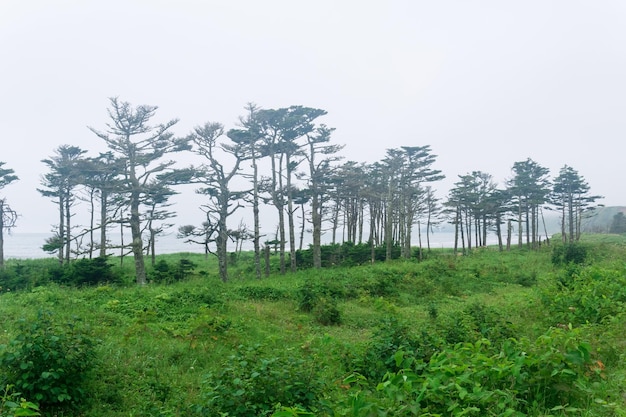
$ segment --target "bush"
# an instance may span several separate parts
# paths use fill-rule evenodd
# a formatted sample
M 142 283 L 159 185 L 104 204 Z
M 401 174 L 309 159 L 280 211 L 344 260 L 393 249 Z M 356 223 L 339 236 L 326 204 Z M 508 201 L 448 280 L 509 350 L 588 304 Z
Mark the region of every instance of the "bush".
M 149 275 L 150 280 L 156 283 L 170 284 L 185 279 L 195 269 L 197 265 L 188 259 L 180 259 L 177 265 L 172 265 L 163 259 L 156 262 L 152 270 Z
M 404 365 L 396 362 L 396 353 L 401 350 L 419 363 L 425 363 L 429 361 L 431 356 L 443 345 L 443 340 L 431 329 L 422 329 L 419 335 L 412 334 L 409 326 L 401 322 L 394 316 L 388 316 L 383 318 L 373 333 L 361 357 L 352 358 L 352 362 L 346 365 L 351 371 L 355 371 L 371 380 L 380 381 L 386 373 L 399 371 Z
M 11 391 L 13 386 L 7 385 L 4 390 L 0 399 L 0 417 L 32 416 L 40 416 L 39 407 L 35 404 L 21 397 L 19 393 Z
M 103 283 L 120 282 L 121 278 L 112 271 L 112 266 L 108 261 L 108 257 L 97 257 L 90 259 L 85 258 L 76 260 L 65 266 L 55 270 L 51 270 L 52 280 L 62 284 L 79 285 L 93 285 Z
M 261 301 L 276 301 L 288 298 L 288 294 L 283 290 L 275 288 L 264 286 L 244 286 L 237 289 L 237 292 L 245 298 L 247 299 Z
M 0 365 L 3 370 L 5 382 L 14 386 L 23 396 L 44 406 L 52 406 L 68 404 L 78 405 L 88 397 L 84 387 L 89 380 L 89 372 L 93 369 L 95 361 L 94 344 L 91 338 L 74 323 L 60 325 L 53 322 L 51 313 L 40 313 L 36 320 L 28 321 L 24 320 L 19 323 L 17 337 L 7 345 L 0 346 Z
M 316 322 L 323 325 L 327 326 L 332 325 L 337 325 L 341 323 L 341 316 L 340 312 L 337 307 L 337 301 L 333 298 L 326 297 L 322 297 L 317 299 L 314 306 L 312 311 Z
M 555 245 L 552 251 L 552 261 L 553 265 L 557 266 L 571 264 L 576 264 L 578 265 L 583 264 L 587 261 L 588 250 L 587 246 L 579 243 L 568 243 L 570 244 Z
M 251 347 L 239 346 L 237 352 L 227 358 L 218 371 L 208 374 L 203 382 L 203 403 L 196 405 L 194 411 L 204 416 L 226 415 L 232 417 L 269 416 L 278 404 L 293 405 L 309 409 L 315 405 L 324 385 L 322 379 L 318 376 L 315 361 L 301 359 L 288 354 L 283 356 L 266 355 L 263 346 L 258 345 Z

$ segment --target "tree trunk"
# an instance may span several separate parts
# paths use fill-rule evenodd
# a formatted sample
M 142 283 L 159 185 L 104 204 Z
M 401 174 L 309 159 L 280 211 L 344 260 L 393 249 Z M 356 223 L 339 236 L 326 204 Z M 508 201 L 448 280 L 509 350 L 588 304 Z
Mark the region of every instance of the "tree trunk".
M 4 269 L 5 265 L 4 254 L 4 233 L 3 235 L 5 225 L 4 224 L 4 215 L 5 209 L 4 200 L 0 200 L 0 269 Z
M 143 244 L 140 225 L 139 200 L 139 196 L 137 191 L 131 192 L 130 205 L 130 222 L 132 242 L 131 246 L 134 258 L 136 277 L 136 281 L 138 285 L 144 285 L 147 283 L 147 279 L 143 253 Z
M 103 189 L 100 204 L 100 240 L 99 257 L 106 257 L 106 237 L 107 215 L 107 196 Z

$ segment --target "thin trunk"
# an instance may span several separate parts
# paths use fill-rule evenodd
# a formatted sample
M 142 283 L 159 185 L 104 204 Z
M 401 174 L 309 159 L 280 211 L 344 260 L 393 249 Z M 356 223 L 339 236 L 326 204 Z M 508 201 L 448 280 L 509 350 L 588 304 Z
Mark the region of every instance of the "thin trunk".
M 507 222 L 507 243 L 506 247 L 507 251 L 510 251 L 511 247 L 512 237 L 512 223 L 511 219 L 508 219 Z
M 59 192 L 59 227 L 58 236 L 60 240 L 60 245 L 57 256 L 60 265 L 63 265 L 64 261 L 64 256 L 66 241 L 65 231 L 64 206 L 64 200 L 60 191 Z
M 106 236 L 107 214 L 107 196 L 104 190 L 102 192 L 100 204 L 100 240 L 99 257 L 106 257 Z
M 139 194 L 137 190 L 133 190 L 131 193 L 130 204 L 130 222 L 132 242 L 131 246 L 133 254 L 136 274 L 136 281 L 138 285 L 145 285 L 147 282 L 146 272 L 143 254 L 143 244 L 140 225 L 139 198 Z
M 4 223 L 4 217 L 5 207 L 4 200 L 0 200 L 0 269 L 4 269 L 5 267 L 4 250 L 4 234 L 3 234 L 5 226 Z
M 65 232 L 67 237 L 66 236 L 65 257 L 65 261 L 69 264 L 71 256 L 71 205 L 70 203 L 69 192 L 65 200 L 65 207 L 66 215 L 65 213 L 66 228 Z
M 522 248 L 523 244 L 523 227 L 522 208 L 522 204 L 521 197 L 519 198 L 518 213 L 518 245 L 520 249 Z
M 254 252 L 254 258 L 255 272 L 257 279 L 261 278 L 260 246 L 260 227 L 259 204 L 258 175 L 258 166 L 256 160 L 256 153 L 253 148 L 252 155 L 253 177 L 253 206 L 254 236 L 253 240 Z

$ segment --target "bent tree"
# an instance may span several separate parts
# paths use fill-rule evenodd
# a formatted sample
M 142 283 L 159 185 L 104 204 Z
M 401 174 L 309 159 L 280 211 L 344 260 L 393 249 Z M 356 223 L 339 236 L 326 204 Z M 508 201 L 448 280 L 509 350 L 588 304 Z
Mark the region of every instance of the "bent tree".
M 553 181 L 553 187 L 551 197 L 551 202 L 561 214 L 561 232 L 563 243 L 572 243 L 580 240 L 582 221 L 584 212 L 594 210 L 591 204 L 602 197 L 589 194 L 590 187 L 584 178 L 572 167 L 565 165 L 560 169 L 559 174 Z
M 143 250 L 142 229 L 140 207 L 142 202 L 151 191 L 150 180 L 158 175 L 166 182 L 170 178 L 174 179 L 176 175 L 166 175 L 176 171 L 172 167 L 176 161 L 163 159 L 169 154 L 189 149 L 187 139 L 174 138 L 169 129 L 177 123 L 179 119 L 173 119 L 163 124 L 149 125 L 150 121 L 154 116 L 158 107 L 145 105 L 133 107 L 127 102 L 121 102 L 114 96 L 110 101 L 110 107 L 108 113 L 111 122 L 106 124 L 106 130 L 99 131 L 91 127 L 88 128 L 105 142 L 113 154 L 125 161 L 124 178 L 120 185 L 120 192 L 126 195 L 130 212 L 131 246 L 134 259 L 136 278 L 137 284 L 144 285 L 147 281 Z M 181 180 L 171 180 L 177 182 Z
M 71 220 L 73 216 L 72 209 L 76 201 L 75 189 L 82 181 L 82 174 L 81 165 L 86 151 L 77 146 L 67 145 L 62 145 L 55 149 L 55 155 L 41 161 L 49 168 L 49 172 L 42 176 L 41 185 L 46 188 L 37 190 L 45 197 L 53 198 L 58 207 L 59 221 L 55 236 L 46 240 L 43 249 L 48 252 L 57 252 L 59 263 L 70 263 L 71 245 L 73 241 Z
M 17 219 L 17 213 L 13 210 L 10 207 L 6 201 L 6 198 L 2 197 L 0 199 L 0 268 L 4 268 L 4 229 L 10 230 L 10 228 L 14 226 Z M 4 168 L 5 162 L 0 162 L 0 190 L 14 181 L 18 180 L 18 177 L 14 173 L 14 169 Z
M 208 221 L 215 225 L 215 232 L 216 252 L 218 260 L 220 278 L 225 283 L 228 279 L 228 273 L 227 269 L 228 261 L 227 243 L 230 236 L 227 226 L 227 220 L 236 210 L 242 206 L 239 202 L 248 191 L 234 191 L 230 185 L 231 180 L 235 177 L 239 170 L 243 157 L 243 145 L 239 143 L 230 144 L 223 142 L 224 134 L 224 127 L 219 123 L 206 123 L 202 126 L 197 126 L 189 136 L 189 141 L 193 143 L 193 151 L 206 159 L 206 163 L 196 169 L 194 181 L 201 183 L 205 186 L 196 191 L 208 197 L 208 201 L 205 205 Z M 231 159 L 230 168 L 225 168 L 225 159 Z

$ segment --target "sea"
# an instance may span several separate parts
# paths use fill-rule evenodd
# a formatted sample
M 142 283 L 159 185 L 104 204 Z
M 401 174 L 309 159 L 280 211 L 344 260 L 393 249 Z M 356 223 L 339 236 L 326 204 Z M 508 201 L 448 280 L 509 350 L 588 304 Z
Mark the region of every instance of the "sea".
M 37 259 L 41 258 L 54 257 L 54 255 L 43 251 L 42 247 L 48 238 L 52 236 L 50 233 L 13 233 L 9 234 L 5 232 L 4 237 L 4 255 L 5 259 Z M 155 246 L 157 254 L 164 254 L 188 252 L 191 253 L 203 253 L 204 249 L 201 245 L 188 243 L 181 239 L 177 238 L 175 234 L 168 234 L 157 237 Z M 444 248 L 450 248 L 454 246 L 454 233 L 450 232 L 435 232 L 430 235 L 430 245 L 431 249 Z M 252 250 L 252 242 L 246 242 L 243 247 L 243 250 Z M 495 236 L 488 236 L 488 244 L 497 244 Z M 422 236 L 422 246 L 426 248 L 426 238 L 424 233 Z M 229 246 L 229 250 L 234 250 L 234 243 Z M 412 245 L 417 246 L 417 242 L 415 240 Z M 307 247 L 306 241 L 303 247 Z

